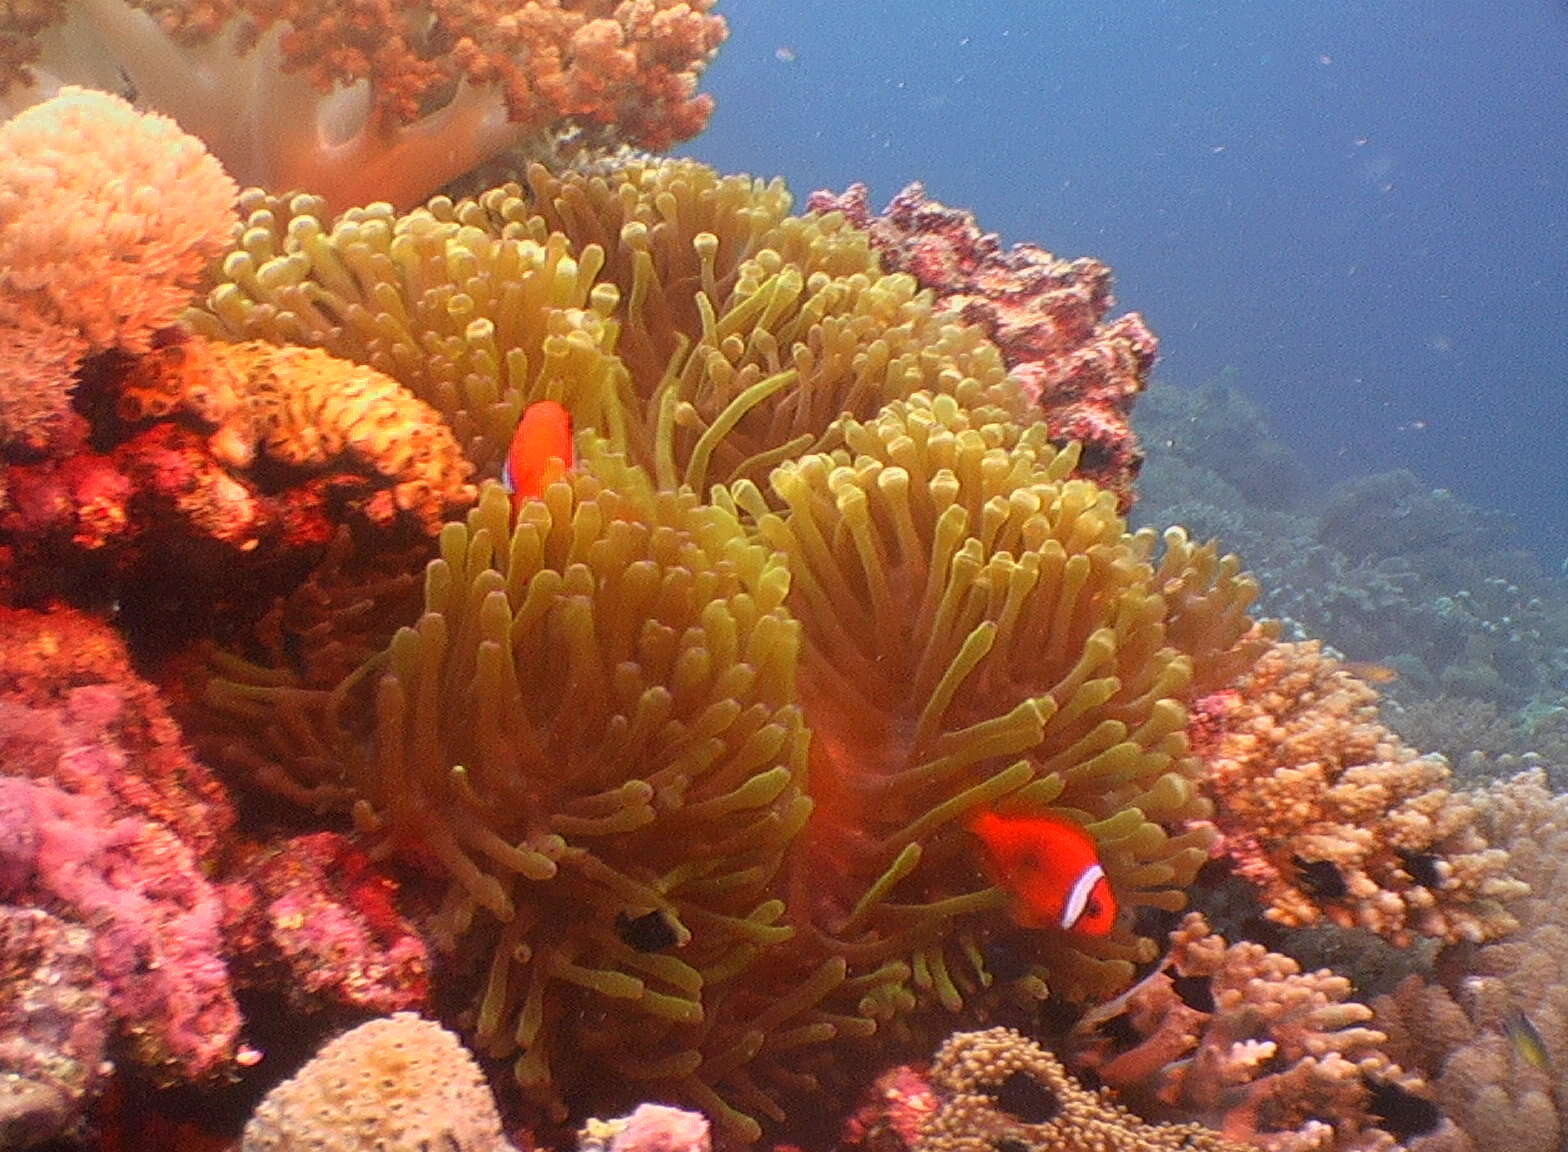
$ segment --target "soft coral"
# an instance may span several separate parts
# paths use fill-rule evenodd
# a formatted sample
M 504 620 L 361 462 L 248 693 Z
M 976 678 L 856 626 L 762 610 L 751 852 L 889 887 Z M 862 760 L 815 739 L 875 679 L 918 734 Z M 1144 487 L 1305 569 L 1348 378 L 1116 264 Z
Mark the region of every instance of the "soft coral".
M 278 190 L 302 188 L 325 196 L 337 208 L 376 199 L 406 207 L 502 152 L 569 125 L 614 130 L 617 140 L 659 150 L 702 129 L 712 100 L 695 92 L 697 76 L 726 34 L 722 18 L 708 14 L 716 0 L 171 0 L 36 0 L 0 7 L 0 111 L 13 111 L 70 82 L 123 91 L 145 106 L 165 112 L 202 139 L 236 179 Z

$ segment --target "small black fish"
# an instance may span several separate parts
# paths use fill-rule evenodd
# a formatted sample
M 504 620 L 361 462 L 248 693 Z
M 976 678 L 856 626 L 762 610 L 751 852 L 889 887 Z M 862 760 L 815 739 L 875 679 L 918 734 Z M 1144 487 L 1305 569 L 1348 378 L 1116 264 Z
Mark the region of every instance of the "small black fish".
M 1296 855 L 1293 859 L 1301 884 L 1315 895 L 1328 900 L 1343 899 L 1348 893 L 1348 887 L 1338 867 L 1328 860 L 1306 860 Z
M 615 924 L 617 936 L 628 946 L 639 952 L 647 953 L 663 951 L 675 945 L 680 940 L 675 926 L 662 911 L 657 909 L 634 917 L 623 911 L 616 914 Z

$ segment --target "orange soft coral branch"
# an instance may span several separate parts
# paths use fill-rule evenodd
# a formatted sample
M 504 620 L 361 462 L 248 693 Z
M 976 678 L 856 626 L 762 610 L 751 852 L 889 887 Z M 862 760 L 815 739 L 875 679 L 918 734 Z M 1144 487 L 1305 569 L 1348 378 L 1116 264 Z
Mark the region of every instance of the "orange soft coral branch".
M 25 105 L 69 81 L 131 90 L 138 102 L 168 114 L 203 140 L 241 182 L 281 190 L 301 188 L 323 195 L 337 208 L 379 199 L 406 208 L 497 155 L 571 125 L 612 130 L 618 140 L 658 150 L 700 132 L 711 111 L 711 99 L 696 93 L 697 78 L 727 33 L 724 20 L 710 12 L 716 0 L 98 0 L 74 0 L 68 5 L 0 6 L 0 111 Z

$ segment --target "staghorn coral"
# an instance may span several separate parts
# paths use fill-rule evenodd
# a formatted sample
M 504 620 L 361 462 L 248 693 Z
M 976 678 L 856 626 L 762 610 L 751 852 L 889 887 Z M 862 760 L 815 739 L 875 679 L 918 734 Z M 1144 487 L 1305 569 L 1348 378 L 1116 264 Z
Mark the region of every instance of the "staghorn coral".
M 385 1152 L 417 1152 L 438 1147 L 451 1152 L 510 1152 L 493 1098 L 477 1064 L 452 1033 L 409 1012 L 361 1024 L 326 1044 L 296 1075 L 267 1094 L 245 1127 L 240 1152 L 351 1152 L 372 1147 Z
M 1568 889 L 1568 797 L 1552 794 L 1538 768 L 1474 794 L 1481 832 L 1509 852 L 1511 868 L 1532 890 L 1510 906 L 1520 922 L 1516 932 L 1452 963 L 1440 963 L 1433 978 L 1408 977 L 1393 994 L 1375 1000 L 1376 1024 L 1390 1035 L 1389 1051 L 1408 1067 L 1419 1068 L 1432 1084 L 1433 1095 L 1448 1120 L 1438 1131 L 1410 1142 L 1411 1152 L 1558 1152 L 1568 1135 L 1568 1089 L 1562 1080 L 1568 1064 L 1568 981 L 1563 980 L 1563 956 L 1568 953 L 1568 920 L 1561 894 Z M 1543 1043 L 1544 1062 L 1532 1059 L 1520 1039 L 1526 1021 Z
M 1271 918 L 1285 924 L 1332 923 L 1371 929 L 1402 945 L 1418 934 L 1449 941 L 1492 939 L 1516 924 L 1504 904 L 1527 889 L 1508 874 L 1508 853 L 1490 846 L 1477 829 L 1474 804 L 1449 789 L 1447 764 L 1409 749 L 1377 719 L 1377 693 L 1311 643 L 1275 645 L 1235 687 L 1207 696 L 1197 704 L 1193 727 L 1194 746 L 1205 761 L 1204 787 L 1216 800 L 1214 823 L 1241 873 L 1261 888 Z
M 1401 1101 L 1417 1132 L 1437 1124 L 1423 1081 L 1402 1071 L 1382 1050 L 1388 1037 L 1369 1025 L 1373 1010 L 1350 999 L 1350 982 L 1326 969 L 1304 974 L 1296 962 L 1249 941 L 1230 943 L 1210 931 L 1202 916 L 1193 912 L 1170 935 L 1170 948 L 1160 965 L 1130 990 L 1087 1013 L 1077 1025 L 1075 1066 L 1090 1069 L 1129 1106 L 1148 1118 L 1192 1118 L 1267 1152 L 1387 1152 L 1412 1133 L 1376 1111 L 1385 1098 Z
M 1079 471 L 1116 494 L 1121 512 L 1131 507 L 1143 454 L 1129 421 L 1133 403 L 1144 388 L 1157 355 L 1158 341 L 1136 312 L 1105 322 L 1112 304 L 1110 268 L 1088 257 L 1066 262 L 1033 245 L 1017 245 L 1005 252 L 994 234 L 981 234 L 973 215 L 927 198 L 922 185 L 914 182 L 899 193 L 879 216 L 870 213 L 867 187 L 856 183 L 839 196 L 820 190 L 808 200 L 811 211 L 841 213 L 867 234 L 889 268 L 913 274 L 922 287 L 935 290 L 943 310 L 981 327 L 1000 349 L 1011 373 L 1046 416 L 1055 444 L 1080 443 Z
M 136 112 L 126 101 L 104 93 L 68 87 L 56 96 L 0 125 L 0 447 L 36 454 L 57 452 L 70 406 L 71 373 L 85 353 L 112 348 L 143 352 L 155 330 L 172 323 L 209 262 L 221 253 L 232 225 L 236 186 L 200 144 L 168 118 Z
M 1092 1092 L 1076 1082 L 1056 1058 L 1010 1028 L 993 1028 L 985 1031 L 953 1034 L 938 1051 L 928 1077 L 936 1102 L 910 1152 L 987 1152 L 999 1148 L 1021 1147 L 1049 1152 L 1240 1152 L 1250 1147 L 1197 1124 L 1151 1125 L 1112 1102 L 1106 1091 Z
M 709 14 L 715 0 L 466 0 L 438 3 L 402 0 L 345 7 L 322 0 L 229 0 L 74 0 L 0 7 L 0 98 L 14 111 L 65 82 L 133 92 L 137 101 L 173 117 L 208 146 L 245 183 L 324 194 L 338 209 L 379 199 L 406 207 L 503 152 L 549 145 L 563 128 L 578 128 L 596 142 L 622 141 L 659 151 L 702 130 L 712 109 L 711 97 L 695 93 L 697 78 L 727 33 L 723 18 Z
M 982 805 L 1014 811 L 1055 810 L 1086 824 L 1122 906 L 1176 909 L 1209 847 L 1205 833 L 1174 830 L 1208 811 L 1193 787 L 1196 765 L 1186 752 L 1184 701 L 1197 684 L 1224 682 L 1260 645 L 1245 609 L 1256 590 L 1235 564 L 1172 533 L 1157 560 L 1153 533 L 1129 537 L 1108 493 L 1088 481 L 1069 480 L 1076 454 L 1055 452 L 1040 424 L 1026 428 L 963 410 L 953 397 L 919 395 L 887 405 L 873 422 L 843 421 L 846 450 L 783 464 L 772 477 L 777 513 L 754 486 L 737 485 L 729 497 L 756 519 L 760 538 L 790 557 L 795 572 L 790 604 L 805 633 L 800 689 L 813 735 L 812 794 L 819 807 L 794 863 L 793 898 L 856 968 L 907 958 L 913 978 L 897 1000 L 870 1008 L 883 1017 L 917 997 L 954 1009 L 994 982 L 983 956 L 1007 921 L 995 914 L 1006 896 L 973 873 L 973 841 L 960 819 Z M 1025 933 L 1029 995 L 1080 999 L 1114 993 L 1155 950 L 1126 925 L 1104 940 Z

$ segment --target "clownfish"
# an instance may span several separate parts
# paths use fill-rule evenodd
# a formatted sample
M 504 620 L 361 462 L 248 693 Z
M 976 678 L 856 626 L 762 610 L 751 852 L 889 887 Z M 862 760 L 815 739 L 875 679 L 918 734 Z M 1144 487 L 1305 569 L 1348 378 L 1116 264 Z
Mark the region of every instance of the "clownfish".
M 561 404 L 552 400 L 540 400 L 528 406 L 519 422 L 503 466 L 500 483 L 510 492 L 514 511 L 526 501 L 541 496 L 548 463 L 553 459 L 559 459 L 566 470 L 572 468 L 574 463 L 572 416 Z
M 1113 931 L 1119 908 L 1099 858 L 1095 840 L 1078 822 L 1049 814 L 1006 816 L 984 809 L 970 818 L 968 827 L 981 841 L 991 879 L 1013 896 L 1012 919 L 1025 928 L 1054 928 L 1084 936 L 1102 937 Z

